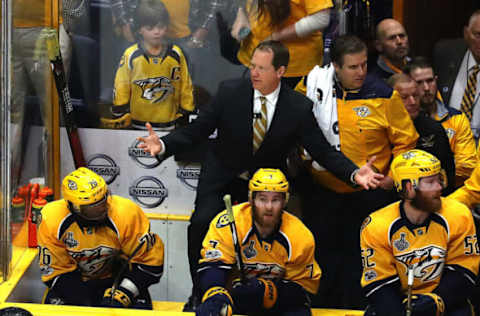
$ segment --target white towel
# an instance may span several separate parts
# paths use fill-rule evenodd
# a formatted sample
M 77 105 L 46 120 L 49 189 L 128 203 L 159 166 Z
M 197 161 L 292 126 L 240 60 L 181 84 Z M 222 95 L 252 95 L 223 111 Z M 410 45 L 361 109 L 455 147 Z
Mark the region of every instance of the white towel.
M 336 150 L 340 151 L 340 141 L 339 134 L 335 132 L 334 126 L 338 125 L 338 121 L 336 97 L 334 86 L 334 78 L 335 70 L 333 64 L 331 63 L 322 67 L 316 66 L 311 70 L 307 78 L 307 95 L 314 103 L 312 111 L 319 125 L 319 126 L 327 140 Z M 322 171 L 326 169 L 314 161 L 311 165 L 316 169 Z M 336 128 L 338 131 L 338 126 Z

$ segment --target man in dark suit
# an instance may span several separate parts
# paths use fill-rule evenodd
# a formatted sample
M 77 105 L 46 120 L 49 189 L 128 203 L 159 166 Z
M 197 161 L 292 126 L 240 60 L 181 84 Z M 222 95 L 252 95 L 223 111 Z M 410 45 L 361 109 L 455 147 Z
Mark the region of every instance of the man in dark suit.
M 299 143 L 308 150 L 312 157 L 345 182 L 360 185 L 366 188 L 376 186 L 382 176 L 372 171 L 371 161 L 359 169 L 339 151 L 334 150 L 327 141 L 316 123 L 312 111 L 312 102 L 280 82 L 288 64 L 289 56 L 288 50 L 278 41 L 267 41 L 258 45 L 253 54 L 250 65 L 250 79 L 231 80 L 223 82 L 219 87 L 217 95 L 210 106 L 200 114 L 197 120 L 189 126 L 176 130 L 160 139 L 154 132 L 148 122 L 149 137 L 139 138 L 142 143 L 138 146 L 153 155 L 162 154 L 167 156 L 186 149 L 206 138 L 216 129 L 218 136 L 208 149 L 202 166 L 195 203 L 195 211 L 191 217 L 188 232 L 188 249 L 190 268 L 195 291 L 195 274 L 200 256 L 201 244 L 211 221 L 216 214 L 225 208 L 222 198 L 228 191 L 238 201 L 247 201 L 247 185 L 245 179 L 260 167 L 276 168 L 285 170 L 287 154 Z M 262 120 L 262 99 L 266 101 L 266 134 L 258 149 L 254 153 L 254 129 L 257 120 Z M 198 297 L 201 293 L 191 293 Z
M 433 60 L 434 68 L 438 76 L 437 84 L 445 104 L 452 108 L 465 112 L 462 108 L 462 102 L 470 75 L 475 71 L 475 67 L 480 64 L 480 10 L 476 10 L 471 16 L 467 24 L 464 28 L 464 38 L 443 40 L 439 42 L 434 46 L 433 55 Z M 480 74 L 477 73 L 477 82 L 472 102 L 473 109 L 471 115 L 465 113 L 470 120 L 472 130 L 474 137 L 478 139 L 480 135 L 480 107 L 476 106 L 479 102 L 479 78 Z

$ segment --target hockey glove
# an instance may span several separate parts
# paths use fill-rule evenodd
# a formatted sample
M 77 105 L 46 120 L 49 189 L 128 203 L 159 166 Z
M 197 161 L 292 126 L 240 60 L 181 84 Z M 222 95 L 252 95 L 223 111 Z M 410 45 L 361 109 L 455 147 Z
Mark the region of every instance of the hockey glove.
M 202 299 L 202 303 L 198 306 L 195 312 L 196 316 L 232 316 L 232 306 L 233 304 L 231 296 L 225 288 L 217 286 L 214 287 L 212 287 L 206 291 Z
M 250 278 L 244 284 L 238 279 L 233 281 L 232 295 L 236 306 L 241 312 L 254 312 L 263 309 L 271 309 L 276 303 L 278 295 L 278 291 L 276 286 L 272 280 L 261 278 Z
M 432 293 L 425 293 L 423 294 L 416 294 L 412 296 L 412 312 L 413 316 L 441 316 L 444 314 L 445 308 L 443 300 L 440 296 Z M 406 310 L 407 299 L 404 299 L 403 303 Z
M 102 128 L 111 129 L 121 129 L 130 127 L 131 123 L 131 117 L 130 113 L 128 113 L 118 118 L 111 118 L 101 117 L 100 119 Z
M 112 293 L 112 288 L 108 288 L 105 292 L 101 305 L 105 307 L 113 307 L 126 308 L 132 305 L 134 298 L 132 293 L 123 287 L 119 287 Z

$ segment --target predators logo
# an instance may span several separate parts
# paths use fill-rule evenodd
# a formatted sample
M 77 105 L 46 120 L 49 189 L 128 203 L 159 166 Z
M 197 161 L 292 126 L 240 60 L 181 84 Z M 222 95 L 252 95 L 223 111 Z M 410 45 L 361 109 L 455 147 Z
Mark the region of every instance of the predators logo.
M 154 103 L 162 102 L 164 100 L 170 95 L 174 93 L 174 88 L 170 79 L 162 76 L 160 77 L 143 79 L 139 80 L 135 80 L 134 83 L 142 89 L 142 98 L 153 102 Z
M 405 271 L 407 271 L 409 265 L 413 265 L 414 278 L 420 279 L 424 282 L 426 282 L 439 278 L 442 274 L 446 256 L 446 250 L 435 245 L 432 245 L 419 249 L 415 249 L 407 253 L 395 256 L 395 258 L 405 266 Z

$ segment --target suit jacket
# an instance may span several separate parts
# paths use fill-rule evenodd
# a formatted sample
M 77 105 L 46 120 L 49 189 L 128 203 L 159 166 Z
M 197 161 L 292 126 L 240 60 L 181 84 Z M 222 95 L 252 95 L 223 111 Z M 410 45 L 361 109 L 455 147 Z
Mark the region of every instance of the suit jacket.
M 249 79 L 237 79 L 222 82 L 219 87 L 218 92 L 212 103 L 203 111 L 193 123 L 183 128 L 176 130 L 161 138 L 166 147 L 166 155 L 175 154 L 189 148 L 194 144 L 208 137 L 217 128 L 217 139 L 210 144 L 203 162 L 197 194 L 203 194 L 220 190 L 242 172 L 247 171 L 251 173 L 262 167 L 268 167 L 285 169 L 287 155 L 297 144 L 305 147 L 314 159 L 341 179 L 348 182 L 352 173 L 357 167 L 340 152 L 336 151 L 327 141 L 317 124 L 312 113 L 313 103 L 306 97 L 282 84 L 271 124 L 259 149 L 254 155 L 252 151 L 253 145 L 253 89 Z
M 438 76 L 437 85 L 445 104 L 449 105 L 451 95 L 456 78 L 464 56 L 468 48 L 463 38 L 456 39 L 448 39 L 437 42 L 434 47 L 433 54 L 433 65 L 436 75 Z

